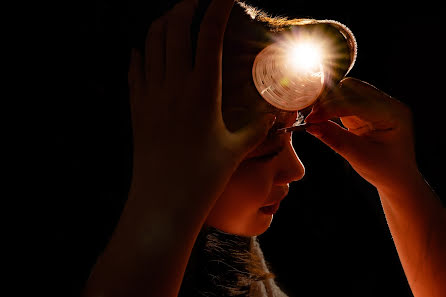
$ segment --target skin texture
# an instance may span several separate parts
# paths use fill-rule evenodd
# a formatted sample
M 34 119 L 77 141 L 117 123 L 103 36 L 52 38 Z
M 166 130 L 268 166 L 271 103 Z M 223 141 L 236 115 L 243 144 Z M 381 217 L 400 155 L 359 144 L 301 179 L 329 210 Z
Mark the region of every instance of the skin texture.
M 253 159 L 269 150 L 271 121 L 262 112 L 266 106 L 255 92 L 248 76 L 250 54 L 246 60 L 226 56 L 223 63 L 223 43 L 228 54 L 238 48 L 236 42 L 223 36 L 233 4 L 232 0 L 212 0 L 200 27 L 195 62 L 193 66 L 189 29 L 196 6 L 195 1 L 185 0 L 152 24 L 147 35 L 145 53 L 133 50 L 129 72 L 129 83 L 134 145 L 133 177 L 129 197 L 115 231 L 104 252 L 98 260 L 86 285 L 84 296 L 177 296 L 194 242 L 203 224 L 209 223 L 223 230 L 245 235 L 259 234 L 268 228 L 272 217 L 258 215 L 258 209 L 273 200 L 282 198 L 289 183 L 303 177 L 304 170 L 291 145 L 289 134 L 283 135 L 279 142 L 283 149 L 274 160 L 264 163 Z M 347 78 L 328 95 L 316 104 L 306 121 L 315 123 L 306 130 L 344 157 L 358 173 L 377 188 L 401 262 L 415 297 L 445 297 L 446 290 L 441 280 L 446 278 L 446 216 L 439 200 L 422 177 L 415 161 L 411 113 L 405 105 L 370 85 L 357 79 Z M 278 117 L 277 126 L 289 126 L 296 117 L 296 113 L 284 115 L 275 112 Z M 235 112 L 230 108 L 239 105 L 250 107 L 243 112 Z M 234 17 L 228 25 L 229 30 L 237 28 L 238 19 Z M 332 118 L 340 118 L 345 128 L 333 122 Z M 245 23 L 239 22 L 240 32 L 246 32 Z M 237 35 L 228 33 L 229 38 Z M 242 83 L 241 88 L 234 85 Z
M 189 31 L 196 5 L 195 1 L 187 0 L 177 4 L 173 9 L 152 23 L 147 35 L 144 54 L 133 49 L 129 71 L 129 86 L 134 145 L 133 160 L 133 177 L 128 199 L 112 237 L 93 269 L 84 291 L 84 296 L 177 296 L 191 250 L 199 232 L 218 198 L 222 195 L 231 177 L 243 159 L 265 140 L 276 116 L 261 114 L 251 117 L 249 122 L 236 129 L 229 129 L 223 120 L 222 107 L 222 50 L 225 27 L 233 4 L 232 0 L 216 0 L 211 2 L 201 23 L 193 65 Z M 176 138 L 165 131 L 175 131 Z M 239 126 L 235 123 L 231 128 Z M 171 186 L 174 179 L 175 187 Z
M 365 82 L 352 78 L 346 78 L 327 96 L 318 102 L 304 121 L 314 124 L 306 130 L 345 158 L 360 175 L 377 188 L 390 231 L 408 282 L 415 297 L 446 296 L 446 286 L 444 282 L 446 278 L 446 211 L 441 202 L 420 173 L 416 164 L 411 110 L 401 102 Z M 344 128 L 329 119 L 340 118 Z
M 284 198 L 288 191 L 289 183 L 303 177 L 304 169 L 291 144 L 291 132 L 274 137 L 268 137 L 256 147 L 245 147 L 251 153 L 244 158 L 231 177 L 207 218 L 206 223 L 229 233 L 248 236 L 258 235 L 266 231 L 272 221 L 273 215 L 266 215 L 259 210 L 262 206 L 269 205 Z M 252 20 L 236 5 L 233 9 L 227 25 L 223 47 L 223 61 L 224 69 L 222 73 L 223 82 L 222 87 L 222 118 L 229 130 L 236 131 L 268 112 L 275 114 L 278 118 L 274 129 L 291 125 L 296 121 L 297 112 L 285 112 L 275 108 L 268 103 L 260 96 L 252 82 L 251 70 L 256 54 L 267 44 L 258 38 L 260 34 L 267 35 L 267 30 Z M 182 53 L 172 50 L 173 62 L 167 59 L 167 77 L 164 85 L 170 90 L 153 90 L 154 94 L 148 96 L 159 98 L 171 90 L 169 85 L 184 81 L 179 71 L 168 75 L 170 67 L 189 68 L 178 56 L 185 55 L 186 50 L 182 47 Z M 191 155 L 201 153 L 205 147 L 200 147 L 201 143 L 192 138 L 186 140 L 169 138 L 167 143 L 158 145 L 164 152 L 164 147 L 175 149 L 174 155 L 178 155 L 178 143 L 185 142 L 191 145 L 187 150 Z M 181 102 L 188 103 L 183 92 L 171 94 L 172 101 L 178 108 L 165 117 L 177 119 L 176 126 L 183 115 L 176 114 L 188 109 L 195 113 L 196 107 L 191 104 L 186 107 Z M 281 150 L 277 157 L 269 160 L 255 158 Z M 150 69 L 147 74 L 149 81 L 154 81 L 153 86 L 161 82 L 159 76 L 150 76 Z M 171 156 L 166 156 L 163 160 L 171 159 L 172 166 L 178 166 L 182 161 L 173 161 Z M 155 59 L 152 66 L 149 61 L 148 69 L 159 67 Z M 187 117 L 185 127 L 195 124 Z M 173 28 L 178 28 L 177 19 L 170 24 Z M 203 93 L 197 86 L 189 91 Z M 167 25 L 167 46 L 169 46 L 169 25 Z M 200 112 L 204 118 L 211 116 L 204 114 L 206 110 L 202 109 Z M 178 38 L 177 33 L 172 32 L 172 39 Z M 151 73 L 157 73 L 162 71 L 157 69 Z M 181 85 L 187 88 L 187 84 L 183 82 Z M 197 131 L 202 135 L 207 131 Z M 198 59 L 197 68 L 201 67 Z M 207 68 L 199 71 L 208 72 Z M 199 87 L 203 90 L 204 82 Z M 215 156 L 222 156 L 217 151 Z M 239 27 L 245 28 L 240 32 Z M 175 99 L 176 96 L 184 98 Z M 195 125 L 200 128 L 200 123 Z
M 239 165 L 212 209 L 206 220 L 207 224 L 229 233 L 247 236 L 258 235 L 266 231 L 272 222 L 273 216 L 262 213 L 260 207 L 273 204 L 285 198 L 289 189 L 289 183 L 301 179 L 305 173 L 304 167 L 295 152 L 291 142 L 291 132 L 275 136 L 271 135 L 256 148 L 247 155 Z M 223 49 L 223 93 L 222 106 L 223 117 L 229 129 L 237 129 L 244 125 L 263 112 L 275 113 L 278 117 L 273 129 L 290 126 L 296 121 L 297 111 L 289 112 L 280 110 L 272 106 L 261 97 L 253 84 L 251 71 L 255 57 L 263 48 L 272 42 L 273 34 L 268 32 L 265 27 L 248 17 L 240 6 L 234 5 L 226 28 Z M 272 158 L 259 158 L 276 152 L 280 152 Z

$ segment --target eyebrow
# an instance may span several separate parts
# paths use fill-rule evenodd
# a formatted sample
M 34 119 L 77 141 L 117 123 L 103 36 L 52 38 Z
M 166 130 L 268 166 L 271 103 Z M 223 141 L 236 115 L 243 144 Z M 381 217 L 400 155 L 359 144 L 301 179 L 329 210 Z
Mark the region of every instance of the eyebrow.
M 275 133 L 274 133 L 277 129 L 289 127 L 290 126 L 300 119 L 301 114 L 298 111 L 296 117 L 291 120 L 286 117 L 279 117 L 278 114 L 292 114 L 297 111 L 290 111 L 280 110 L 273 106 L 269 104 L 263 106 L 255 111 L 260 114 L 265 114 L 269 113 L 276 114 L 276 121 L 268 132 L 267 139 L 271 138 Z M 231 111 L 245 111 L 251 109 L 250 107 L 246 106 L 240 106 L 236 107 L 228 107 L 224 109 Z
M 278 134 L 273 133 L 270 135 L 268 135 L 263 144 L 260 145 L 256 151 L 258 150 L 262 152 L 267 151 L 276 150 L 280 148 L 281 151 L 286 145 L 287 141 L 286 134 L 282 134 L 278 135 Z
M 267 139 L 261 144 L 252 151 L 246 156 L 248 159 L 256 156 L 265 154 L 270 153 L 274 151 L 281 152 L 286 146 L 286 139 L 284 136 L 285 134 L 280 135 L 274 134 L 270 135 L 272 136 L 267 137 Z

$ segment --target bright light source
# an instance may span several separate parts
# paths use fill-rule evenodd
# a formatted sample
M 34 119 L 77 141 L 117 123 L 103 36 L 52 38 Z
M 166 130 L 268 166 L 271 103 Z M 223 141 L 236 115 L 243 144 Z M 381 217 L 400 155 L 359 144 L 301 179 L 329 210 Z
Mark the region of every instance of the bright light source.
M 321 52 L 319 48 L 315 44 L 309 43 L 302 43 L 292 47 L 289 54 L 289 59 L 293 67 L 297 70 L 304 71 L 308 71 L 313 69 L 319 67 L 321 60 Z
M 255 86 L 263 98 L 272 105 L 280 109 L 287 110 L 300 110 L 312 104 L 318 97 L 324 88 L 325 78 L 323 67 L 325 51 L 321 45 L 313 40 L 315 38 L 302 38 L 298 40 L 290 40 L 281 44 L 280 42 L 271 44 L 265 48 L 257 55 L 253 65 L 252 73 Z

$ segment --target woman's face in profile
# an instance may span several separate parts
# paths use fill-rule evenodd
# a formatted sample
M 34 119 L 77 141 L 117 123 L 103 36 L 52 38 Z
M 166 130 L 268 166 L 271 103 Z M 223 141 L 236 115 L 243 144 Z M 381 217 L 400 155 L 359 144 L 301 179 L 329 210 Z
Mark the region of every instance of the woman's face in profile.
M 273 215 L 262 212 L 261 208 L 278 202 L 284 198 L 288 192 L 289 183 L 301 179 L 304 175 L 305 169 L 295 152 L 291 140 L 291 133 L 274 135 L 270 134 L 265 141 L 246 156 L 232 176 L 223 193 L 217 201 L 207 218 L 206 223 L 225 232 L 245 236 L 253 236 L 261 234 L 267 230 L 271 223 Z M 267 30 L 260 24 L 250 19 L 238 5 L 234 4 L 226 29 L 223 52 L 223 89 L 222 110 L 225 123 L 229 130 L 237 130 L 262 112 L 268 111 L 273 112 L 278 116 L 273 129 L 290 126 L 296 121 L 297 111 L 292 112 L 284 111 L 274 108 L 261 97 L 254 85 L 251 74 L 252 67 L 255 57 L 266 45 Z

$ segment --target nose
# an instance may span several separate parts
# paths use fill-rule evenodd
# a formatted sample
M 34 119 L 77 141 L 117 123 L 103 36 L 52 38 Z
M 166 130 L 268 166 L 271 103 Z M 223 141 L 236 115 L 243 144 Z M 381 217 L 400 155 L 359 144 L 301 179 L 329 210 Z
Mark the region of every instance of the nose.
M 297 155 L 290 142 L 281 154 L 279 161 L 277 164 L 277 172 L 274 181 L 275 185 L 286 185 L 294 181 L 297 181 L 303 178 L 305 174 L 305 168 L 301 161 Z

